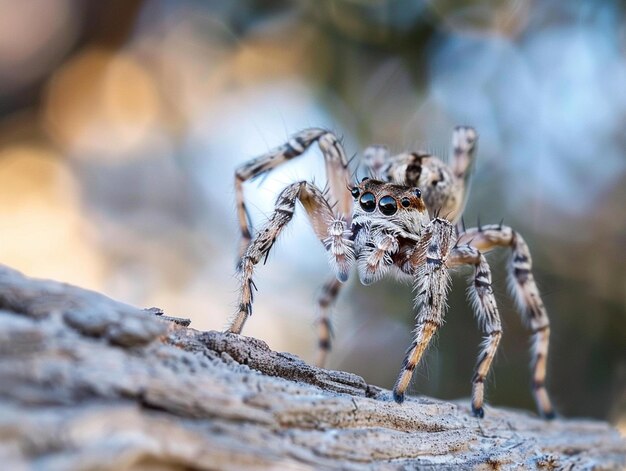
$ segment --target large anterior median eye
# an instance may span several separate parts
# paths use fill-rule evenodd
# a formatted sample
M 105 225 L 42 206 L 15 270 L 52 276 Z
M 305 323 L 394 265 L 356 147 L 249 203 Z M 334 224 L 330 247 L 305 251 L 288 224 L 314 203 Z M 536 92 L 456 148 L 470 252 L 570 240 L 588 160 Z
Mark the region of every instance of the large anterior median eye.
M 374 195 L 370 192 L 365 192 L 361 197 L 359 201 L 360 201 L 361 208 L 367 212 L 371 212 L 375 210 L 376 206 L 376 199 Z
M 397 211 L 397 202 L 393 197 L 389 196 L 385 196 L 380 199 L 379 204 L 379 208 L 382 214 L 389 216 L 395 214 Z

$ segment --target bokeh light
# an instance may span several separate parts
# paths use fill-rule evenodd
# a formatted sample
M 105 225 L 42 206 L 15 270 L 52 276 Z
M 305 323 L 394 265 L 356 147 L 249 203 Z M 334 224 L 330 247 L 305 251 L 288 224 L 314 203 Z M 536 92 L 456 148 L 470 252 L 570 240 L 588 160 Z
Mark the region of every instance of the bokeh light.
M 602 417 L 623 424 L 626 416 L 626 212 L 626 141 L 623 130 L 626 119 L 626 13 L 623 3 L 502 0 L 269 2 L 144 0 L 101 2 L 62 0 L 2 1 L 0 8 L 0 261 L 33 276 L 49 277 L 91 288 L 140 307 L 159 306 L 170 314 L 191 318 L 196 329 L 221 329 L 234 310 L 237 286 L 235 263 L 238 240 L 233 184 L 235 167 L 287 140 L 290 134 L 308 126 L 327 127 L 341 136 L 349 155 L 356 155 L 353 171 L 365 146 L 384 143 L 394 152 L 423 149 L 446 157 L 452 128 L 458 124 L 473 124 L 480 133 L 478 160 L 465 220 L 504 221 L 524 234 L 533 251 L 534 266 L 553 324 L 549 386 L 562 414 Z M 255 279 L 259 290 L 254 313 L 244 332 L 312 362 L 315 350 L 315 296 L 329 272 L 324 251 L 299 213 Z M 350 280 L 335 309 L 335 345 L 329 366 L 362 374 L 366 380 L 387 387 L 392 384 L 413 327 L 411 288 L 388 280 L 366 288 Z M 413 391 L 449 399 L 466 396 L 480 336 L 465 298 L 466 279 L 455 275 L 447 323 L 417 377 Z M 528 383 L 528 336 L 505 290 L 504 254 L 490 256 L 505 329 L 488 396 L 491 403 L 533 409 Z M 271 214 L 276 193 L 294 180 L 311 179 L 324 186 L 324 164 L 317 149 L 244 188 L 256 228 Z

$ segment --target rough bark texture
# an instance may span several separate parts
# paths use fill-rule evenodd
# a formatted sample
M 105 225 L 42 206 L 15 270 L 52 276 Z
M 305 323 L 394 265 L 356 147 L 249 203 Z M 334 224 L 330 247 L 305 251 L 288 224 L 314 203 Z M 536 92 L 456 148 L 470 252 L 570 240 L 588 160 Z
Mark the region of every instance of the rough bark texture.
M 273 352 L 260 340 L 216 332 L 201 332 L 188 327 L 188 321 L 166 317 L 158 309 L 142 310 L 112 300 L 97 293 L 55 282 L 29 279 L 11 269 L 0 267 L 0 461 L 3 469 L 81 470 L 86 469 L 136 470 L 203 469 L 407 469 L 458 468 L 483 469 L 621 469 L 626 467 L 626 443 L 608 424 L 586 420 L 541 421 L 527 413 L 488 408 L 485 420 L 472 418 L 464 402 L 457 404 L 421 397 L 408 399 L 402 407 L 390 400 L 390 392 L 370 385 L 354 374 L 311 367 L 291 354 Z

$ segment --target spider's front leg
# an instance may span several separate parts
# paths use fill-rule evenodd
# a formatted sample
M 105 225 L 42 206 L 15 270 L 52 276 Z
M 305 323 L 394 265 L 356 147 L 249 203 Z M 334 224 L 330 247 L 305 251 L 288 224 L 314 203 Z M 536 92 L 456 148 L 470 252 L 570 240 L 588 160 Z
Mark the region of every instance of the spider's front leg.
M 350 233 L 347 228 L 344 220 L 334 214 L 320 189 L 305 181 L 288 185 L 277 198 L 274 214 L 251 242 L 241 260 L 239 266 L 241 286 L 239 296 L 238 310 L 227 328 L 227 332 L 240 333 L 247 319 L 251 315 L 252 309 L 254 283 L 253 281 L 254 267 L 263 259 L 267 259 L 271 248 L 282 231 L 292 218 L 295 210 L 296 201 L 300 201 L 306 211 L 315 232 L 318 237 L 324 245 L 329 255 L 329 261 L 336 274 L 337 278 L 342 281 L 346 280 L 354 258 L 352 243 L 348 238 Z
M 449 277 L 446 262 L 454 241 L 454 228 L 446 219 L 434 218 L 424 231 L 422 238 L 411 261 L 415 277 L 417 294 L 415 302 L 418 313 L 414 340 L 406 353 L 402 368 L 393 390 L 393 398 L 398 404 L 404 401 L 405 392 L 409 385 L 415 369 L 419 363 L 431 339 L 443 322 L 445 313 L 447 293 L 449 288 Z
M 242 237 L 239 256 L 243 256 L 253 236 L 249 217 L 244 199 L 243 183 L 266 174 L 282 164 L 303 154 L 312 144 L 317 143 L 324 157 L 328 182 L 329 191 L 332 198 L 331 204 L 337 204 L 338 213 L 347 220 L 351 216 L 352 202 L 350 195 L 346 190 L 346 186 L 350 180 L 347 157 L 339 139 L 330 131 L 319 128 L 309 128 L 292 135 L 288 141 L 264 154 L 245 163 L 236 170 L 235 177 L 235 188 L 238 218 Z

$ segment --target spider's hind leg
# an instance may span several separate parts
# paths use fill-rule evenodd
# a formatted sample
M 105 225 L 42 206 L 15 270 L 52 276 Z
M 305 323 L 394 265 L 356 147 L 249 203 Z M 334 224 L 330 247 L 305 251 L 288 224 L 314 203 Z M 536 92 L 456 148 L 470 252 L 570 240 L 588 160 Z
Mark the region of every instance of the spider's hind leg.
M 523 320 L 532 330 L 531 364 L 532 380 L 532 390 L 540 415 L 547 419 L 555 418 L 555 413 L 545 386 L 550 330 L 549 318 L 531 270 L 532 266 L 531 254 L 526 243 L 520 234 L 501 224 L 468 229 L 459 236 L 459 245 L 467 244 L 484 252 L 499 246 L 511 248 L 511 252 L 508 270 L 509 285 Z
M 345 281 L 354 258 L 352 243 L 348 238 L 348 232 L 345 221 L 335 215 L 320 189 L 305 181 L 301 181 L 290 185 L 283 190 L 277 199 L 274 213 L 265 225 L 258 233 L 248 247 L 239 264 L 240 280 L 240 286 L 238 310 L 227 328 L 227 332 L 240 333 L 247 319 L 251 315 L 252 309 L 254 283 L 253 280 L 254 268 L 262 260 L 267 259 L 270 250 L 280 234 L 293 217 L 297 199 L 301 203 L 308 215 L 315 232 L 329 254 L 329 261 L 339 280 Z

